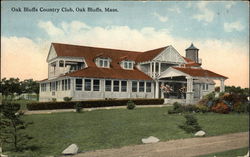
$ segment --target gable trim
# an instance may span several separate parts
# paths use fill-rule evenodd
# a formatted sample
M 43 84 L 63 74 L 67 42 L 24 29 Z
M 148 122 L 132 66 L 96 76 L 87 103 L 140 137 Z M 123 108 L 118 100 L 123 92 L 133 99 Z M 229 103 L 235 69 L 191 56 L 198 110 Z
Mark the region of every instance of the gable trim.
M 169 45 L 169 46 L 156 56 L 153 60 L 158 60 L 156 59 L 160 57 L 169 50 L 169 52 L 174 51 L 172 52 L 176 53 L 179 58 L 182 62 L 170 62 L 173 63 L 179 63 L 186 64 L 187 62 L 185 60 L 179 53 L 172 45 Z M 166 61 L 169 62 L 171 61 Z

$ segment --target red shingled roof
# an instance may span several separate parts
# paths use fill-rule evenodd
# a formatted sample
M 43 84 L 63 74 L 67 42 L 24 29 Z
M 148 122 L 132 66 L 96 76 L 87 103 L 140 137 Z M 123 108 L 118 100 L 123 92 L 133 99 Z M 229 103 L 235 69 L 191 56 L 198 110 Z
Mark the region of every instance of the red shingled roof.
M 76 71 L 65 75 L 65 76 L 78 77 L 96 78 L 120 79 L 137 80 L 153 80 L 149 76 L 142 72 L 137 69 L 131 70 L 119 69 L 105 68 L 91 67 L 87 67 L 87 68 Z
M 153 59 L 165 49 L 169 46 L 165 46 L 167 47 L 164 47 L 152 50 L 147 51 L 140 54 L 138 56 L 136 60 L 138 62 L 142 62 L 149 61 Z
M 140 52 L 121 50 L 110 49 L 104 48 L 90 47 L 84 46 L 70 45 L 66 44 L 52 43 L 58 56 L 71 57 L 82 57 L 86 60 L 88 67 L 96 67 L 96 65 L 94 61 L 94 59 L 100 56 L 101 57 L 106 57 L 111 58 L 112 62 L 111 63 L 111 67 L 115 69 L 121 69 L 120 65 L 118 63 L 122 60 L 119 58 L 126 56 L 128 60 L 132 60 L 135 61 L 137 56 L 141 53 Z
M 87 62 L 88 66 L 91 66 L 96 67 L 96 66 L 93 61 L 95 58 L 99 56 L 104 57 L 108 57 L 112 59 L 111 65 L 115 68 L 119 68 L 121 66 L 115 66 L 126 57 L 127 60 L 132 60 L 138 62 L 142 62 L 151 60 L 161 53 L 164 49 L 168 47 L 168 46 L 156 49 L 143 52 L 134 51 L 120 50 L 114 49 L 102 48 L 83 46 L 73 45 L 56 43 L 52 43 L 58 56 L 71 57 L 84 57 Z
M 196 63 L 192 60 L 188 58 L 184 57 L 183 56 L 184 60 L 188 63 L 184 65 L 187 67 L 199 67 L 202 65 L 200 63 Z
M 182 72 L 187 74 L 191 76 L 198 77 L 214 77 L 227 79 L 228 78 L 224 76 L 213 72 L 211 71 L 199 68 L 200 69 L 196 68 L 192 68 L 176 67 L 172 67 L 175 69 Z

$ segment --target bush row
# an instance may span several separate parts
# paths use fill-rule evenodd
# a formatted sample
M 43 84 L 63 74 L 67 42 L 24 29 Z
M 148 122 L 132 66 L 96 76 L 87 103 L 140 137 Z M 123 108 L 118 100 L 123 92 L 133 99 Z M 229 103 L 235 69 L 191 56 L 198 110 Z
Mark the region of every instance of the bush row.
M 76 103 L 80 104 L 82 108 L 90 108 L 101 107 L 120 106 L 126 106 L 128 101 L 130 100 L 134 102 L 137 105 L 157 105 L 162 104 L 164 103 L 164 99 L 109 99 L 107 100 L 97 100 L 79 101 L 60 102 L 36 102 L 27 104 L 27 109 L 30 110 L 43 110 L 62 109 L 73 109 L 76 104 Z

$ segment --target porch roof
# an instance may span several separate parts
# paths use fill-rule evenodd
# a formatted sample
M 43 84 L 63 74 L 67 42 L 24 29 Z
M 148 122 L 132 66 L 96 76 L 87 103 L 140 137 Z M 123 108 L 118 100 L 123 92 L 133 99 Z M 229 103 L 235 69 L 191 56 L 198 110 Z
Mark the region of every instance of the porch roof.
M 165 71 L 160 77 L 161 78 L 167 77 L 184 76 L 198 77 L 205 78 L 222 79 L 227 79 L 228 77 L 218 74 L 209 70 L 204 69 L 200 68 L 183 67 L 171 67 Z

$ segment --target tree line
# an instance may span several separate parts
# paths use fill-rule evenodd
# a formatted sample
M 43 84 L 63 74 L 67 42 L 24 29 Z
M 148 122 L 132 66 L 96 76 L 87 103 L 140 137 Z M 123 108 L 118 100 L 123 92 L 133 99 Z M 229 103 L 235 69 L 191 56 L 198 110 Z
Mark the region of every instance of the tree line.
M 34 79 L 27 79 L 22 81 L 21 82 L 19 78 L 12 78 L 6 79 L 8 78 L 4 78 L 0 80 L 1 87 L 0 89 L 0 93 L 5 96 L 14 95 L 19 95 L 25 93 L 34 93 L 39 94 L 39 84 L 38 82 L 33 80 Z

